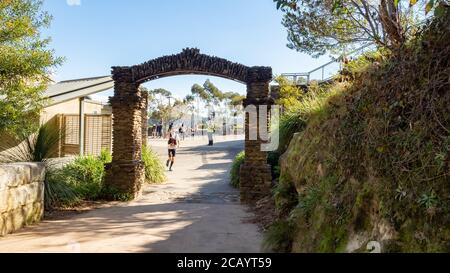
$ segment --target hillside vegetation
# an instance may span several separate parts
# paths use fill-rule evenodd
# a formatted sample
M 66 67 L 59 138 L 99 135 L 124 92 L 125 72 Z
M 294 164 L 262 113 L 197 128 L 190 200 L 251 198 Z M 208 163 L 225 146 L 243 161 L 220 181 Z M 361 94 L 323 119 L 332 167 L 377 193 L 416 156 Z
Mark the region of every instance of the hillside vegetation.
M 381 243 L 383 252 L 450 252 L 450 39 L 449 16 L 448 12 L 427 25 L 413 40 L 396 52 L 373 52 L 349 63 L 342 73 L 341 79 L 324 90 L 311 91 L 305 98 L 308 107 L 299 106 L 297 117 L 300 125 L 287 150 L 281 159 L 281 174 L 275 195 L 279 219 L 267 233 L 266 242 L 277 251 L 310 252 L 366 252 L 368 242 L 375 241 Z

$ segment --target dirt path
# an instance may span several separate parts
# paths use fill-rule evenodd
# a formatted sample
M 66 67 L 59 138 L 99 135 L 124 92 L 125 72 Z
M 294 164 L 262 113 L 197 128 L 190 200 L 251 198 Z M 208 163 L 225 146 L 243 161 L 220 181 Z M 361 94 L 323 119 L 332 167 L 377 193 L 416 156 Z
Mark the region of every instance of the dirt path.
M 220 138 L 218 143 L 213 147 L 204 146 L 206 139 L 186 140 L 179 151 L 173 173 L 168 173 L 169 180 L 166 184 L 146 186 L 143 197 L 137 201 L 99 209 L 71 217 L 69 219 L 45 221 L 38 225 L 26 228 L 20 232 L 0 239 L 0 252 L 161 252 L 165 253 L 178 252 L 260 252 L 261 236 L 256 225 L 245 222 L 251 216 L 239 202 L 239 192 L 228 185 L 229 169 L 233 158 L 243 147 L 242 138 L 230 137 L 226 139 Z M 165 141 L 152 141 L 151 144 L 164 160 L 166 155 Z

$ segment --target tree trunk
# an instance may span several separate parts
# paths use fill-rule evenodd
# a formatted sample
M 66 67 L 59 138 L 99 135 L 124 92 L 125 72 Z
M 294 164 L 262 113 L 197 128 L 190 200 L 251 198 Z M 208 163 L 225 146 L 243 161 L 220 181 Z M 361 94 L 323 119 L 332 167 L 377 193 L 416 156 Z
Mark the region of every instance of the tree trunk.
M 401 21 L 397 6 L 395 5 L 394 0 L 381 0 L 380 5 L 380 14 L 381 24 L 386 35 L 388 39 L 388 45 L 394 48 L 397 48 L 403 45 L 405 41 L 405 37 L 403 28 L 401 24 Z

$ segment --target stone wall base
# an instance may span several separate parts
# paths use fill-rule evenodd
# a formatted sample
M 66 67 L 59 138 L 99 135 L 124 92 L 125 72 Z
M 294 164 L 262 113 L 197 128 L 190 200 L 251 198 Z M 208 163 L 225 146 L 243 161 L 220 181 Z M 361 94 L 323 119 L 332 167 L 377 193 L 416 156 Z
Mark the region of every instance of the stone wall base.
M 25 226 L 27 226 L 39 222 L 43 218 L 44 214 L 44 207 L 42 202 L 40 201 L 34 203 L 30 203 L 10 211 L 0 214 L 0 236 L 4 236 L 20 229 Z
M 144 163 L 140 161 L 118 162 L 114 162 L 106 165 L 106 185 L 109 190 L 109 193 L 112 195 L 119 193 L 123 195 L 127 195 L 129 199 L 134 199 L 140 196 L 142 192 L 142 186 L 145 180 Z M 117 196 L 107 196 L 113 199 L 117 199 Z
M 271 169 L 270 165 L 266 164 L 257 164 L 245 163 L 241 166 L 240 173 L 241 202 L 251 204 L 271 194 L 272 182 Z
M 44 214 L 44 190 L 45 168 L 43 164 L 35 163 L 18 163 L 14 164 L 0 165 L 0 237 L 18 230 L 23 227 L 40 221 Z

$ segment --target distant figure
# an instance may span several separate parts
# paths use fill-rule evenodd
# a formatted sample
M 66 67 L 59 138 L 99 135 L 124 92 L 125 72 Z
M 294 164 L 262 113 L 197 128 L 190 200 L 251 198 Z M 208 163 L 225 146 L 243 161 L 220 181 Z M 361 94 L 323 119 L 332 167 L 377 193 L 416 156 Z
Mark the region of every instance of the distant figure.
M 157 127 L 157 137 L 160 138 L 162 137 L 162 124 L 158 124 Z
M 168 143 L 168 159 L 166 165 L 169 169 L 171 172 L 175 161 L 176 153 L 177 148 L 179 148 L 179 142 L 174 134 L 170 133 L 170 135 Z
M 208 135 L 208 139 L 209 143 L 208 146 L 213 146 L 214 144 L 213 133 L 214 135 L 214 130 L 211 126 L 210 128 L 209 126 L 207 134 Z
M 184 142 L 185 138 L 185 128 L 183 123 L 182 125 L 179 129 L 179 133 L 181 137 L 181 138 Z
M 151 127 L 151 134 L 152 138 L 156 138 L 157 133 L 156 130 L 157 132 L 156 127 L 158 126 L 154 125 Z

